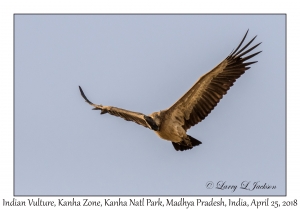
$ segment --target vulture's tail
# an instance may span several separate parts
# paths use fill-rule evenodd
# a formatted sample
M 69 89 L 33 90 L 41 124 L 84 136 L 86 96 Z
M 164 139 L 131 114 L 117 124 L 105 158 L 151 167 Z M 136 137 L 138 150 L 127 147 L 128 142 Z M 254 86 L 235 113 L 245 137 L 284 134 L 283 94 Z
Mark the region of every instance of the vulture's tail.
M 190 141 L 192 145 L 193 146 L 183 145 L 184 143 L 184 141 L 183 141 L 179 143 L 181 144 L 173 142 L 172 143 L 176 151 L 180 151 L 178 150 L 182 151 L 191 149 L 195 146 L 197 146 L 201 144 L 202 144 L 202 142 L 188 135 Z

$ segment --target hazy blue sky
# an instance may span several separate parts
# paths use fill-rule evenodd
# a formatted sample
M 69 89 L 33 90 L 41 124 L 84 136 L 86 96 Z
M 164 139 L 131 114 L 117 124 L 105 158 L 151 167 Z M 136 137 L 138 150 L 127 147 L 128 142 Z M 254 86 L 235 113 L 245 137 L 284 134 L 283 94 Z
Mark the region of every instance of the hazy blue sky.
M 285 15 L 272 15 L 15 15 L 15 195 L 281 195 L 285 194 Z M 188 134 L 200 140 L 203 144 L 188 151 L 181 152 L 175 151 L 171 143 L 157 137 L 154 132 L 141 126 L 110 115 L 100 115 L 98 111 L 93 111 L 80 95 L 78 85 L 82 87 L 89 99 L 95 103 L 114 106 L 147 114 L 169 107 L 190 88 L 199 77 L 217 65 L 239 44 L 247 29 L 249 28 L 248 41 L 257 34 L 258 36 L 254 43 L 264 42 L 256 49 L 264 51 L 254 58 L 258 62 L 240 78 L 205 120 L 188 130 Z M 277 186 L 272 190 L 243 190 L 239 188 L 243 181 L 249 181 L 251 186 L 254 182 Z M 228 185 L 238 185 L 237 190 L 206 189 L 206 183 L 210 181 L 214 183 L 224 182 Z

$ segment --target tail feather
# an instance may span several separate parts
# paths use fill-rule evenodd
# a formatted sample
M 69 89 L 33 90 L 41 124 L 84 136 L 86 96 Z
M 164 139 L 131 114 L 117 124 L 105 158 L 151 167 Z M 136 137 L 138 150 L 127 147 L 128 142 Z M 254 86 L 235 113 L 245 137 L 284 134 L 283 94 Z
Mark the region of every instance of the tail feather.
M 198 145 L 202 144 L 202 142 L 196 139 L 191 136 L 188 135 L 189 138 L 192 144 L 192 146 L 198 146 Z
M 188 135 L 190 141 L 192 145 L 192 146 L 185 145 L 184 142 L 185 141 L 183 141 L 179 143 L 172 142 L 173 145 L 176 151 L 180 151 L 178 150 L 182 151 L 191 149 L 195 146 L 197 146 L 201 144 L 202 144 L 202 142 Z

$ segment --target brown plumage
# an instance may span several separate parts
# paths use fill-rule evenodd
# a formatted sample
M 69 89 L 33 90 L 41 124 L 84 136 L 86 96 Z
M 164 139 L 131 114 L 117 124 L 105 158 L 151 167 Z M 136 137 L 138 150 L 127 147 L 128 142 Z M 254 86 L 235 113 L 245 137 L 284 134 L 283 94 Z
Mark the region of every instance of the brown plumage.
M 214 108 L 220 100 L 227 92 L 234 83 L 246 70 L 251 68 L 248 66 L 258 61 L 248 62 L 244 62 L 260 53 L 261 51 L 249 55 L 247 54 L 257 47 L 260 43 L 248 49 L 247 48 L 253 41 L 256 37 L 256 36 L 243 47 L 241 47 L 248 33 L 248 30 L 237 48 L 225 59 L 213 69 L 198 79 L 198 80 L 187 93 L 182 96 L 179 100 L 168 109 L 153 113 L 148 116 L 141 113 L 126 110 L 110 106 L 96 105 L 89 101 L 83 92 L 80 86 L 79 87 L 82 96 L 86 101 L 86 102 L 95 107 L 94 110 L 101 110 L 101 114 L 108 113 L 115 116 L 121 117 L 126 120 L 135 122 L 147 128 L 154 130 L 157 135 L 163 139 L 171 141 L 175 149 L 182 151 L 193 148 L 202 142 L 186 134 L 186 131 L 191 127 L 202 121 Z

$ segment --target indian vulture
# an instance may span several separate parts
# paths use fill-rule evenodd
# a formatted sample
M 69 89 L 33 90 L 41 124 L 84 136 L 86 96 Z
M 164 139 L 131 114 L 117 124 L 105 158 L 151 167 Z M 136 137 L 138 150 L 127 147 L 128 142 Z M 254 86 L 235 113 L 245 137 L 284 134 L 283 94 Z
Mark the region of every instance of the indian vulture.
M 248 33 L 248 30 L 237 48 L 230 53 L 223 61 L 210 71 L 199 78 L 193 86 L 176 102 L 169 108 L 147 115 L 137 112 L 130 111 L 112 106 L 97 105 L 88 100 L 80 86 L 79 87 L 81 95 L 85 100 L 88 103 L 94 107 L 93 110 L 100 110 L 102 114 L 108 113 L 115 116 L 120 117 L 128 121 L 132 121 L 136 123 L 152 130 L 161 138 L 172 142 L 175 150 L 180 151 L 191 149 L 196 146 L 203 143 L 186 133 L 189 128 L 204 120 L 207 115 L 211 112 L 220 100 L 227 92 L 234 83 L 246 70 L 250 69 L 250 65 L 255 63 L 258 61 L 244 62 L 260 53 L 261 51 L 249 55 L 249 53 L 262 43 L 259 43 L 248 49 L 247 48 L 254 40 L 256 36 L 245 45 L 246 46 L 241 47 Z

